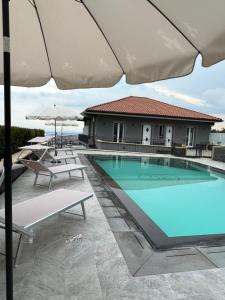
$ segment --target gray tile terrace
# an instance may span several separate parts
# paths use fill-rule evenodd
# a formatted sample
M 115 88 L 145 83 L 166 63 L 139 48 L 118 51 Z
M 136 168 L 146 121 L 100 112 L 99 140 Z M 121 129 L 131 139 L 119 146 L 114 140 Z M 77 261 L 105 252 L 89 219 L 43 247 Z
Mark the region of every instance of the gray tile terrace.
M 68 180 L 66 175 L 59 176 L 55 183 L 54 189 L 62 187 L 75 190 L 91 191 L 93 187 L 98 198 L 86 201 L 87 220 L 77 217 L 65 215 L 61 215 L 49 220 L 37 228 L 33 243 L 25 243 L 19 264 L 14 273 L 14 287 L 15 299 L 91 299 L 155 299 L 159 300 L 164 299 L 218 300 L 225 299 L 225 271 L 222 256 L 217 256 L 213 250 L 208 253 L 208 249 L 199 249 L 203 253 L 196 255 L 205 261 L 198 271 L 180 272 L 180 265 L 186 266 L 190 269 L 191 264 L 187 264 L 187 256 L 177 255 L 178 261 L 172 260 L 173 269 L 166 263 L 165 254 L 160 254 L 153 264 L 148 264 L 152 255 L 152 249 L 132 222 L 128 219 L 121 218 L 125 213 L 122 208 L 115 206 L 93 172 L 91 168 L 86 171 L 93 186 L 85 176 L 85 181 L 78 179 Z M 33 174 L 27 171 L 13 184 L 13 199 L 14 203 L 45 193 L 47 190 L 40 187 L 33 187 Z M 5 285 L 4 264 L 4 258 L 0 255 L 0 299 L 5 299 L 4 290 Z M 211 161 L 206 159 L 199 159 L 203 162 L 225 169 L 225 164 Z M 200 262 L 192 252 L 197 250 L 185 249 L 185 254 L 191 254 L 194 266 Z M 3 230 L 0 234 L 1 247 L 4 246 L 4 233 Z M 0 195 L 0 206 L 3 206 L 3 195 Z M 158 275 L 146 275 L 146 273 L 165 273 Z M 167 253 L 167 257 L 176 254 L 173 249 L 173 254 Z M 129 153 L 120 153 L 125 156 Z

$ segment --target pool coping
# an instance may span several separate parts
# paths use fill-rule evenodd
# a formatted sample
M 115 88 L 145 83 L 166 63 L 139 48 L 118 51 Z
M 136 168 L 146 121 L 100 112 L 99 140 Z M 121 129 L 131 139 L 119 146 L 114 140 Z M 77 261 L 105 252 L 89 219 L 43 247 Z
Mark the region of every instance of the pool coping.
M 225 234 L 216 234 L 202 235 L 188 236 L 172 237 L 168 237 L 152 219 L 144 213 L 144 212 L 121 188 L 98 164 L 94 161 L 93 157 L 97 156 L 102 156 L 100 154 L 94 155 L 85 155 L 96 171 L 101 177 L 108 189 L 113 193 L 124 208 L 130 215 L 135 223 L 137 227 L 139 227 L 146 238 L 153 248 L 160 250 L 164 250 L 176 247 L 177 246 L 193 246 L 206 245 L 208 246 L 217 245 L 224 241 L 225 244 Z M 225 170 L 210 166 L 208 166 L 202 163 L 179 158 L 179 159 L 189 163 L 193 163 L 211 171 L 217 172 L 225 175 Z M 168 159 L 178 159 L 175 157 L 171 157 Z M 119 156 L 117 155 L 108 155 L 106 156 Z M 104 158 L 106 155 L 102 155 Z

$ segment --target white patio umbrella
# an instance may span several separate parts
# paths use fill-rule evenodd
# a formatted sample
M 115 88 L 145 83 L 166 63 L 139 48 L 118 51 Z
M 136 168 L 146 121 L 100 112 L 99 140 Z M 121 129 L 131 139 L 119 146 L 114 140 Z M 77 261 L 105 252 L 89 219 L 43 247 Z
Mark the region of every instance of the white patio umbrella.
M 0 84 L 4 84 L 5 112 L 5 157 L 4 162 L 6 178 L 6 191 L 5 195 L 6 203 L 6 243 L 7 299 L 12 299 L 12 236 L 11 199 L 11 135 L 10 94 L 11 78 L 13 85 L 30 87 L 43 85 L 48 82 L 50 78 L 54 78 L 57 86 L 62 89 L 98 87 L 106 87 L 113 86 L 125 74 L 127 83 L 131 84 L 148 82 L 186 75 L 192 71 L 196 57 L 200 52 L 203 59 L 203 66 L 209 66 L 225 59 L 225 20 L 224 16 L 225 0 L 190 0 L 186 1 L 176 0 L 44 0 L 10 0 L 2 0 L 3 25 L 0 29 L 3 33 L 3 40 L 0 44 L 0 48 L 4 53 L 4 64 L 0 59 Z M 12 75 L 10 71 L 10 45 L 12 56 Z M 9 14 L 10 20 L 11 42 L 9 42 Z
M 48 107 L 42 108 L 33 113 L 30 114 L 26 116 L 26 119 L 31 120 L 52 120 L 54 121 L 55 131 L 55 155 L 57 155 L 56 137 L 57 133 L 56 131 L 57 121 L 66 121 L 70 120 L 71 121 L 78 120 L 82 120 L 83 116 L 78 112 L 74 109 L 53 105 L 52 107 Z
M 61 147 L 62 147 L 63 131 L 63 127 L 77 127 L 79 126 L 78 122 L 74 121 L 60 121 L 54 122 L 56 121 L 49 121 L 51 122 L 46 122 L 45 125 L 48 126 L 54 126 L 55 128 L 55 137 L 56 139 L 57 131 L 56 133 L 56 128 L 57 126 L 61 127 Z
M 79 126 L 78 122 L 74 121 L 57 121 L 57 126 L 64 127 L 77 127 Z M 55 126 L 55 122 L 51 121 L 50 122 L 46 122 L 45 125 L 48 126 Z

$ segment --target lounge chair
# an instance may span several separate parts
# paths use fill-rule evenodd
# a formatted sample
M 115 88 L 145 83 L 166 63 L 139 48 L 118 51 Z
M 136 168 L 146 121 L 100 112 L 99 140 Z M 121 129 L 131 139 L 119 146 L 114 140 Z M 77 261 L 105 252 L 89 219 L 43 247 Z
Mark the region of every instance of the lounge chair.
M 69 147 L 65 148 L 58 148 L 56 149 L 57 153 L 60 152 L 65 152 L 65 154 L 69 154 L 73 155 L 73 154 L 75 150 L 76 149 L 72 149 L 72 147 Z
M 85 209 L 84 202 L 93 196 L 93 194 L 89 193 L 82 192 L 63 189 L 58 189 L 58 190 L 50 192 L 14 205 L 12 209 L 13 217 L 13 231 L 19 234 L 19 238 L 15 256 L 14 259 L 14 266 L 18 263 L 19 258 L 22 248 L 22 243 L 25 236 L 32 238 L 34 237 L 33 227 L 58 214 L 65 212 L 70 214 L 79 215 L 71 211 L 67 211 L 75 206 L 80 204 L 82 209 L 82 215 L 85 220 L 86 218 L 86 214 Z M 5 229 L 5 210 L 1 208 L 0 213 L 0 228 Z M 5 254 L 2 251 L 1 254 Z
M 39 145 L 35 145 L 20 147 L 23 151 L 25 150 L 29 150 L 33 152 L 38 158 L 40 161 L 49 160 L 56 163 L 63 161 L 64 159 L 65 163 L 68 163 L 69 158 L 70 160 L 72 159 L 76 162 L 77 156 L 78 158 L 77 154 L 68 155 L 60 156 L 54 156 L 48 151 L 54 148 L 46 146 L 45 146 L 38 144 Z M 18 156 L 20 157 L 22 153 Z
M 40 161 L 43 161 L 48 160 L 52 162 L 57 163 L 64 161 L 65 161 L 66 165 L 68 162 L 68 160 L 74 160 L 75 164 L 77 161 L 77 154 L 67 155 L 61 155 L 57 156 L 53 155 L 47 150 L 45 150 L 45 151 L 41 153 L 40 151 L 33 151 L 35 155 L 39 158 Z
M 19 160 L 22 162 L 24 166 L 25 166 L 31 170 L 35 173 L 34 186 L 37 185 L 41 186 L 45 186 L 47 185 L 43 185 L 37 184 L 38 176 L 40 175 L 45 176 L 49 176 L 50 178 L 48 186 L 49 190 L 51 189 L 53 179 L 57 177 L 58 174 L 64 173 L 68 173 L 70 178 L 74 177 L 76 177 L 71 175 L 72 170 L 73 171 L 80 170 L 81 172 L 82 177 L 84 180 L 84 170 L 86 167 L 85 165 L 75 164 L 70 164 L 51 166 L 49 167 L 43 164 L 40 160 L 37 161 L 23 159 Z
M 64 154 L 75 154 L 73 153 L 77 151 L 75 150 L 84 150 L 87 148 L 82 145 L 72 145 L 72 146 L 64 148 L 57 148 L 56 151 L 58 152 L 62 152 L 62 151 L 66 153 Z

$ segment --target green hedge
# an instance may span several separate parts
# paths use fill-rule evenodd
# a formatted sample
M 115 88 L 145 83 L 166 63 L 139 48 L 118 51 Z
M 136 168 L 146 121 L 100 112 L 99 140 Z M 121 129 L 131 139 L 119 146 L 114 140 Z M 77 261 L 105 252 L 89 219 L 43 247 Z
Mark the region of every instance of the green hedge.
M 44 130 L 38 129 L 33 129 L 16 127 L 12 127 L 12 153 L 14 153 L 18 151 L 18 147 L 20 147 L 26 145 L 28 140 L 29 140 L 37 136 L 44 136 L 45 133 Z M 4 137 L 4 126 L 1 126 L 0 124 L 0 159 L 3 158 Z

